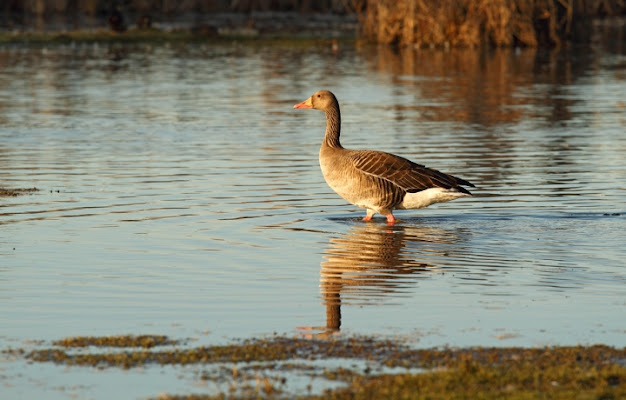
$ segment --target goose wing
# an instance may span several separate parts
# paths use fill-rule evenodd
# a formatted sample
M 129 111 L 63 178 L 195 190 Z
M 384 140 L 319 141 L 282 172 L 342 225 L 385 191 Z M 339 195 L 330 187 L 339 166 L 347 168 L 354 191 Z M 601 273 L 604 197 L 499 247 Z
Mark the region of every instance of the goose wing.
M 460 186 L 463 185 L 473 187 L 475 186 L 467 181 L 415 163 L 407 159 L 389 153 L 374 151 L 355 151 L 350 157 L 355 168 L 365 174 L 386 180 L 410 193 L 438 187 L 447 189 L 454 188 L 463 193 L 472 194 Z

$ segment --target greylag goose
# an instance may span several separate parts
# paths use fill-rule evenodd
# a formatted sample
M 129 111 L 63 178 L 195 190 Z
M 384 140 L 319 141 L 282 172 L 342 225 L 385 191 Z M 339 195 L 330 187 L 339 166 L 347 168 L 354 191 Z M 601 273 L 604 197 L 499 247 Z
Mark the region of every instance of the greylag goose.
M 423 166 L 401 157 L 386 152 L 366 150 L 351 150 L 343 148 L 339 141 L 341 124 L 339 103 L 332 92 L 324 90 L 320 90 L 304 101 L 293 106 L 297 109 L 317 109 L 325 112 L 327 122 L 325 136 L 319 152 L 319 161 L 323 175 L 328 185 L 345 200 L 352 204 L 366 209 L 366 216 L 362 219 L 369 222 L 376 213 L 386 216 L 388 224 L 392 225 L 396 222 L 391 210 L 398 209 L 416 209 L 423 208 L 435 203 L 444 202 L 472 195 L 461 185 L 475 187 L 470 182 Z

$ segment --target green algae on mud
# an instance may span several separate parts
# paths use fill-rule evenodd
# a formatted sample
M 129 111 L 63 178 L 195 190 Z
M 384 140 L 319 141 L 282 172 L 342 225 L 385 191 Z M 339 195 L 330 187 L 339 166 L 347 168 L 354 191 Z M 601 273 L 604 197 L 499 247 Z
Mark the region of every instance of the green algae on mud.
M 266 361 L 279 361 L 293 359 L 302 359 L 309 360 L 330 357 L 346 359 L 361 359 L 392 362 L 394 354 L 401 354 L 402 345 L 391 341 L 376 340 L 365 338 L 355 338 L 336 341 L 321 341 L 277 337 L 269 339 L 245 340 L 238 344 L 215 346 L 203 346 L 192 348 L 178 348 L 156 351 L 143 350 L 120 352 L 75 353 L 55 347 L 34 350 L 26 354 L 26 358 L 33 361 L 85 366 L 132 368 L 147 364 L 178 365 L 233 362 L 231 363 Z M 80 338 L 68 338 L 53 342 L 54 345 L 67 348 L 84 347 L 84 339 Z M 90 338 L 89 343 L 113 343 L 117 341 L 133 340 L 118 336 L 114 337 Z
M 400 340 L 385 340 L 366 337 L 339 338 L 328 340 L 315 340 L 280 336 L 264 339 L 250 339 L 227 345 L 190 347 L 178 346 L 182 341 L 171 340 L 164 336 L 113 336 L 115 337 L 68 338 L 53 342 L 53 347 L 36 349 L 29 352 L 22 349 L 4 351 L 34 362 L 52 362 L 65 365 L 128 369 L 149 364 L 214 366 L 218 369 L 200 373 L 202 380 L 230 381 L 230 387 L 247 388 L 236 393 L 161 395 L 160 399 L 286 398 L 312 399 L 424 399 L 430 398 L 527 399 L 541 398 L 560 399 L 626 399 L 626 348 L 618 349 L 603 345 L 530 348 L 462 348 L 415 349 Z M 283 390 L 290 373 L 322 378 L 329 382 L 342 383 L 339 388 L 329 389 L 320 394 L 289 393 Z M 325 367 L 321 370 L 309 365 L 316 360 L 338 360 L 347 366 L 357 361 L 366 361 L 367 368 Z M 126 347 L 127 342 L 143 350 L 102 352 L 105 347 Z M 168 350 L 153 350 L 144 343 L 174 345 Z M 84 346 L 100 346 L 96 352 L 84 352 Z M 385 368 L 402 368 L 400 373 L 390 373 Z M 379 369 L 372 370 L 371 365 L 379 365 Z
M 181 343 L 179 341 L 171 340 L 166 336 L 162 335 L 120 335 L 116 336 L 107 336 L 101 337 L 83 336 L 71 337 L 51 342 L 55 345 L 67 348 L 92 346 L 101 347 L 119 347 L 123 348 L 130 347 L 134 347 L 151 348 L 157 346 L 173 345 Z

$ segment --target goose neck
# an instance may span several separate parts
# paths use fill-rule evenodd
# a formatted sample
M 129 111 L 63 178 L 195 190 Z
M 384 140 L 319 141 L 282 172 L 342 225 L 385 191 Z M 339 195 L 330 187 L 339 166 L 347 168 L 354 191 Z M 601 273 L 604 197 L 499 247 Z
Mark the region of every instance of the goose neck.
M 325 111 L 327 122 L 324 142 L 328 147 L 340 148 L 342 147 L 339 140 L 340 135 L 341 121 L 340 113 L 338 107 L 333 107 Z

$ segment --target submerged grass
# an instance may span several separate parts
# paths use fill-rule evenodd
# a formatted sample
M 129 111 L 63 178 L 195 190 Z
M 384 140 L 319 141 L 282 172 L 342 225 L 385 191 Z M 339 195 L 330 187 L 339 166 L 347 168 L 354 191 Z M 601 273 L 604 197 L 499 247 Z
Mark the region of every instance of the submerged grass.
M 240 390 L 216 395 L 201 394 L 163 395 L 159 399 L 286 398 L 311 399 L 466 399 L 619 399 L 626 398 L 626 349 L 618 349 L 602 345 L 588 346 L 525 348 L 414 349 L 399 341 L 358 337 L 329 340 L 312 340 L 279 336 L 267 339 L 249 340 L 230 345 L 177 348 L 180 341 L 171 340 L 164 336 L 115 336 L 111 337 L 82 337 L 68 338 L 53 342 L 53 347 L 26 351 L 22 349 L 4 351 L 37 362 L 52 362 L 65 365 L 128 368 L 140 367 L 147 364 L 178 365 L 196 364 L 202 366 L 218 364 L 223 372 L 220 379 L 230 380 Z M 341 382 L 343 386 L 316 395 L 310 394 L 297 396 L 282 389 L 289 375 L 275 376 L 278 371 L 322 376 L 327 381 Z M 306 362 L 329 359 L 342 360 L 349 366 L 351 360 L 361 360 L 382 367 L 407 367 L 399 374 L 375 373 L 368 367 L 362 371 L 341 367 L 315 372 Z M 144 347 L 140 350 L 83 352 L 85 346 L 115 347 Z M 159 345 L 174 345 L 171 350 L 148 350 Z M 212 379 L 214 373 L 204 372 L 201 379 Z M 244 379 L 257 383 L 246 387 L 240 383 Z

